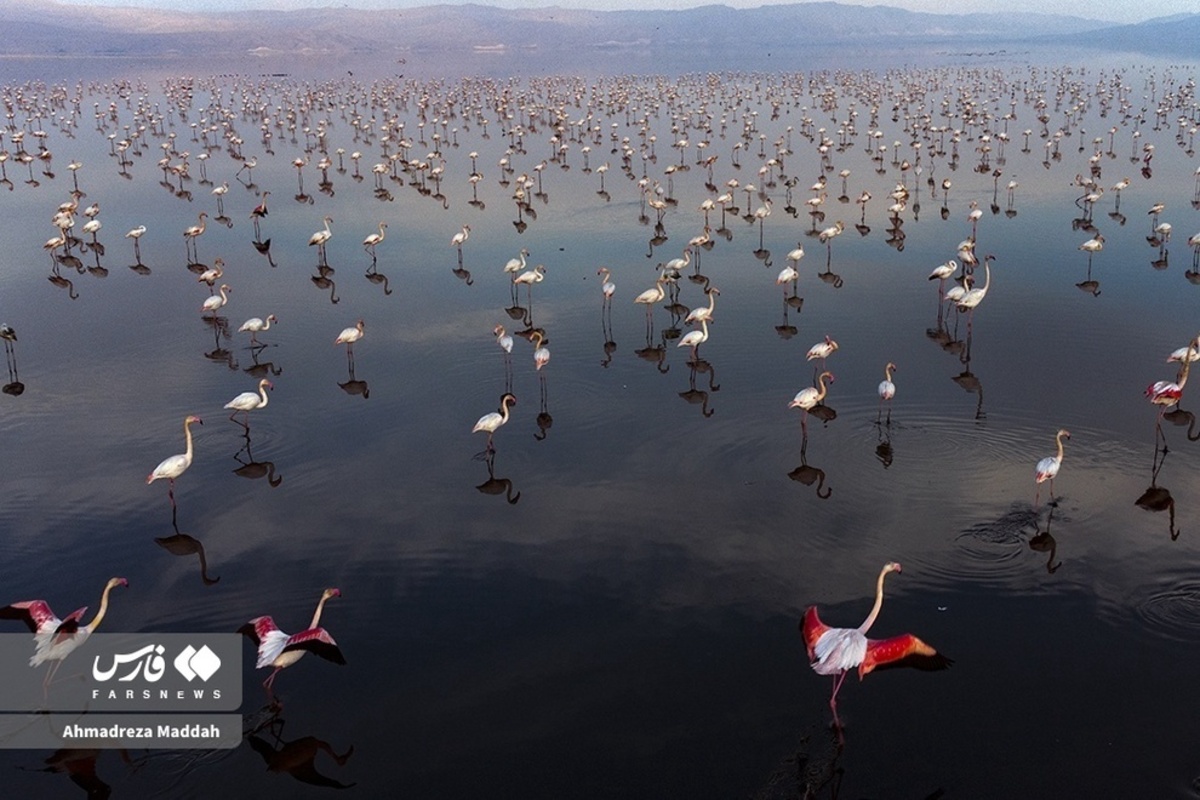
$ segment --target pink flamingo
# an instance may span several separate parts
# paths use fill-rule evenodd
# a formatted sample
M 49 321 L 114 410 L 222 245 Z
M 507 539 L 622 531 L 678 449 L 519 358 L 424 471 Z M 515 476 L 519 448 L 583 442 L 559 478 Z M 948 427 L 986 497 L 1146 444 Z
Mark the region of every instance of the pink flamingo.
M 53 662 L 43 683 L 43 690 L 47 690 L 55 674 L 65 658 L 76 649 L 82 646 L 102 621 L 107 612 L 110 592 L 117 586 L 128 587 L 128 581 L 122 577 L 113 577 L 107 583 L 103 591 L 99 608 L 93 619 L 85 625 L 79 624 L 88 607 L 82 607 L 67 615 L 65 619 L 58 619 L 44 599 L 18 602 L 0 609 L 0 619 L 22 619 L 34 634 L 35 654 L 30 660 L 30 666 L 36 667 L 46 662 Z
M 338 588 L 327 588 L 323 592 L 308 628 L 296 634 L 288 635 L 279 629 L 271 616 L 261 616 L 251 620 L 237 630 L 255 642 L 257 649 L 256 668 L 276 667 L 263 684 L 269 695 L 273 697 L 273 682 L 279 671 L 296 663 L 309 651 L 337 664 L 343 665 L 347 662 L 336 642 L 326 630 L 318 626 L 324 606 L 328 599 L 341 596 Z
M 916 657 L 926 669 L 936 670 L 948 668 L 952 661 L 912 634 L 903 634 L 883 640 L 868 639 L 866 634 L 876 620 L 882 607 L 884 579 L 889 572 L 902 572 L 900 563 L 888 562 L 882 569 L 878 577 L 875 604 L 867 617 L 858 628 L 832 628 L 821 622 L 816 606 L 810 606 L 806 611 L 800 628 L 812 669 L 818 674 L 834 676 L 833 690 L 829 702 L 841 738 L 841 726 L 837 714 L 836 697 L 849 670 L 857 668 L 860 681 L 869 673 L 881 666 Z

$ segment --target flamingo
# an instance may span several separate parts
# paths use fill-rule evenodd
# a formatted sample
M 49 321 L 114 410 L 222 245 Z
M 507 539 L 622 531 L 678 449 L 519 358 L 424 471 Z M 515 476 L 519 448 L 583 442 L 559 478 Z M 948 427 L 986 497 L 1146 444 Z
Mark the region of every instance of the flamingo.
M 1177 349 L 1171 353 L 1167 360 L 1168 363 L 1173 362 L 1181 362 L 1187 359 L 1191 361 L 1200 360 L 1200 335 L 1186 346 Z
M 923 658 L 926 669 L 944 669 L 952 665 L 952 661 L 912 634 L 905 634 L 881 640 L 867 639 L 866 634 L 877 618 L 882 606 L 884 579 L 891 572 L 902 572 L 901 564 L 889 561 L 882 569 L 878 577 L 875 604 L 867 617 L 858 628 L 832 628 L 821 622 L 816 606 L 809 606 L 800 627 L 811 666 L 817 674 L 835 676 L 829 704 L 840 732 L 840 722 L 837 717 L 836 697 L 849 670 L 857 668 L 860 681 L 870 672 L 881 666 L 913 657 Z
M 934 268 L 929 276 L 928 280 L 939 280 L 939 294 L 943 294 L 945 281 L 958 269 L 958 263 L 953 258 Z
M 337 664 L 344 665 L 346 661 L 336 642 L 324 628 L 318 627 L 323 608 L 328 599 L 342 596 L 338 588 L 327 588 L 323 592 L 308 628 L 296 634 L 288 635 L 279 629 L 271 616 L 261 616 L 251 620 L 238 629 L 238 633 L 244 634 L 255 643 L 257 650 L 256 668 L 263 668 L 271 666 L 275 668 L 262 685 L 273 697 L 272 684 L 279 671 L 296 663 L 309 651 Z
M 612 297 L 615 292 L 615 285 L 611 280 L 611 270 L 606 267 L 600 267 L 597 272 L 598 275 L 603 276 L 603 281 L 601 286 L 603 298 L 603 305 L 611 307 L 611 303 Z
M 1039 485 L 1048 480 L 1050 484 L 1051 505 L 1053 505 L 1053 482 L 1060 468 L 1064 456 L 1063 439 L 1070 439 L 1070 432 L 1065 429 L 1058 429 L 1056 436 L 1057 454 L 1053 456 L 1047 456 L 1038 462 L 1035 473 L 1035 483 Z M 1040 498 L 1040 487 L 1035 498 L 1035 506 Z
M 370 252 L 374 260 L 375 256 L 375 247 L 384 240 L 387 223 L 380 221 L 378 229 L 378 233 L 374 233 L 367 236 L 363 241 L 364 248 Z
M 799 408 L 803 410 L 802 423 L 802 430 L 807 436 L 807 416 L 813 408 L 823 401 L 827 393 L 826 378 L 828 378 L 830 386 L 834 381 L 834 375 L 830 372 L 824 371 L 817 378 L 818 387 L 808 387 L 798 392 L 789 404 L 787 408 Z
M 805 252 L 802 246 L 798 244 L 798 246 L 787 253 L 786 260 L 792 263 L 793 266 L 798 266 L 799 261 L 804 258 Z
M 126 232 L 125 238 L 133 238 L 135 256 L 140 262 L 140 238 L 143 236 L 147 229 L 145 225 L 140 225 Z
M 776 279 L 776 284 L 781 286 L 785 296 L 787 292 L 786 287 L 787 283 L 792 283 L 795 289 L 794 282 L 798 281 L 799 275 L 797 270 L 794 266 L 790 265 L 782 269 L 779 273 Z
M 550 361 L 550 351 L 543 345 L 544 336 L 541 331 L 534 331 L 531 336 L 535 348 L 534 353 L 534 359 L 536 367 L 538 371 Z
M 227 293 L 231 291 L 231 287 L 227 284 L 220 284 L 219 294 L 208 297 L 202 304 L 201 309 L 202 313 L 210 312 L 215 316 L 218 310 L 227 304 L 228 298 Z
M 522 248 L 517 257 L 508 260 L 505 265 L 503 271 L 507 274 L 511 274 L 518 273 L 525 269 L 526 265 L 526 260 L 529 254 L 528 248 Z
M 824 367 L 826 358 L 838 349 L 838 343 L 826 335 L 823 341 L 812 346 L 807 353 L 806 360 L 810 360 L 820 359 Z
M 202 419 L 195 415 L 189 415 L 184 419 L 183 426 L 185 435 L 186 447 L 184 453 L 170 456 L 162 461 L 146 478 L 147 485 L 159 479 L 167 478 L 169 487 L 169 497 L 174 509 L 175 503 L 173 492 L 174 481 L 190 467 L 193 459 L 193 442 L 190 424 L 195 423 L 203 424 Z
M 250 411 L 266 407 L 270 401 L 265 389 L 273 389 L 273 383 L 265 378 L 259 381 L 258 392 L 243 392 L 224 405 L 224 409 L 233 409 L 229 419 L 234 422 L 236 414 L 240 412 L 244 413 L 243 425 L 248 428 L 248 415 Z
M 266 346 L 258 342 L 256 338 L 256 333 L 268 331 L 272 322 L 277 322 L 277 317 L 273 314 L 269 314 L 265 321 L 259 317 L 251 318 L 246 321 L 239 327 L 238 332 L 250 332 L 252 345 Z
M 514 342 L 512 336 L 507 333 L 503 325 L 498 324 L 494 327 L 493 332 L 496 338 L 496 343 L 507 354 L 511 354 Z
M 354 327 L 350 327 L 343 329 L 339 335 L 335 338 L 334 345 L 346 344 L 347 348 L 347 354 L 349 358 L 352 352 L 353 344 L 361 339 L 365 335 L 364 326 L 364 322 L 361 318 Z
M 308 245 L 311 246 L 317 246 L 319 254 L 324 256 L 326 243 L 331 239 L 332 235 L 330 228 L 330 224 L 333 219 L 329 216 L 323 217 L 324 229 L 316 232 L 311 236 Z
M 708 339 L 708 335 L 707 324 L 710 318 L 706 317 L 700 317 L 701 330 L 692 330 L 682 337 L 677 344 L 677 347 L 690 347 L 692 350 L 692 361 L 696 359 L 698 347 Z
M 516 396 L 507 392 L 500 397 L 500 406 L 498 411 L 488 413 L 479 418 L 472 429 L 472 433 L 483 431 L 489 433 L 485 452 L 490 453 L 494 452 L 493 437 L 496 430 L 507 422 L 509 418 L 509 405 L 516 405 Z
M 885 379 L 878 385 L 878 393 L 880 397 L 880 404 L 886 401 L 889 403 L 889 420 L 890 418 L 890 402 L 895 397 L 896 387 L 892 380 L 892 372 L 897 369 L 894 363 L 888 362 L 885 367 Z
M 185 245 L 190 246 L 193 256 L 197 258 L 195 251 L 196 243 L 196 239 L 204 233 L 206 228 L 206 224 L 207 212 L 199 212 L 199 220 L 197 225 L 186 228 L 183 234 L 185 241 Z
M 462 263 L 462 247 L 469 237 L 470 231 L 469 225 L 464 224 L 458 233 L 452 237 L 450 244 L 457 249 L 459 262 Z
M 215 283 L 222 278 L 224 273 L 223 271 L 224 261 L 219 257 L 214 260 L 214 267 L 203 272 L 198 276 L 197 281 L 205 283 L 209 286 L 211 294 Z
M 990 286 L 990 264 L 994 257 L 990 254 L 985 257 L 985 282 L 983 286 L 978 288 L 973 288 L 965 292 L 963 296 L 957 302 L 957 307 L 959 311 L 970 311 L 969 324 L 972 317 L 974 309 L 983 301 Z
M 261 218 L 268 215 L 267 198 L 271 193 L 264 190 L 261 195 L 262 201 L 252 209 L 249 216 L 252 220 L 255 230 L 256 236 L 260 236 L 260 230 L 259 226 Z
M 661 275 L 656 281 L 655 287 L 644 291 L 634 298 L 633 302 L 645 305 L 646 310 L 647 324 L 651 319 L 653 306 L 664 299 L 665 295 L 665 291 L 663 285 L 664 279 Z
M 542 264 L 538 264 L 532 269 L 521 273 L 513 277 L 512 282 L 514 285 L 526 285 L 529 301 L 531 301 L 532 284 L 539 283 L 543 280 L 546 268 Z
M 53 662 L 43 683 L 43 690 L 47 691 L 55 673 L 69 654 L 83 645 L 100 624 L 107 612 L 111 590 L 117 586 L 128 587 L 128 580 L 122 577 L 113 577 L 107 582 L 102 594 L 99 609 L 91 621 L 85 625 L 79 624 L 88 607 L 82 607 L 67 615 L 65 619 L 59 619 L 44 599 L 16 602 L 0 609 L 0 619 L 22 619 L 34 634 L 35 653 L 30 660 L 30 666 L 36 667 L 46 662 Z
M 844 230 L 844 223 L 839 220 L 835 224 L 820 231 L 818 235 L 819 241 L 827 244 L 827 248 L 831 246 L 831 240 L 836 237 L 842 234 Z
M 1181 399 L 1188 377 L 1190 366 L 1199 347 L 1197 340 L 1193 340 L 1189 345 L 1182 359 L 1182 367 L 1175 382 L 1163 381 L 1158 381 L 1148 386 L 1144 393 L 1151 403 L 1161 407 L 1156 421 L 1156 430 L 1161 430 L 1161 419 L 1167 408 L 1178 404 Z
M 1105 240 L 1102 234 L 1096 233 L 1094 237 L 1086 241 L 1079 245 L 1078 249 L 1088 253 L 1088 262 L 1090 267 L 1092 258 L 1094 254 L 1102 250 Z
M 685 323 L 690 323 L 712 321 L 715 307 L 715 297 L 720 295 L 720 290 L 715 287 L 710 287 L 705 291 L 709 298 L 709 306 L 701 306 L 691 310 L 685 318 Z

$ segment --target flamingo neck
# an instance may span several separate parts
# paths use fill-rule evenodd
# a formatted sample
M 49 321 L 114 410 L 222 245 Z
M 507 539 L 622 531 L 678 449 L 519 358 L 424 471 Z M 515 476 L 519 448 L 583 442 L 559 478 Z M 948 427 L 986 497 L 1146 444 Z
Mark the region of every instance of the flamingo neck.
M 890 364 L 885 367 L 885 379 L 890 383 L 892 379 L 892 372 Z
M 1195 350 L 1194 345 L 1190 345 L 1184 359 L 1182 367 L 1177 382 L 1180 389 L 1184 387 L 1187 381 L 1192 357 Z
M 109 582 L 104 589 L 99 607 L 95 616 L 85 627 L 89 633 L 97 628 L 106 614 L 108 607 L 110 593 L 115 584 Z
M 877 587 L 875 603 L 869 615 L 857 629 L 859 633 L 865 634 L 873 625 L 881 609 L 883 600 L 883 589 L 885 577 L 889 570 L 885 567 L 881 572 L 877 581 Z
M 985 260 L 985 282 L 982 288 L 983 293 L 987 291 L 990 284 L 990 260 Z
M 268 404 L 269 400 L 269 396 L 266 391 L 266 386 L 260 382 L 259 389 L 259 393 L 261 402 L 260 407 L 264 407 Z
M 709 294 L 710 301 L 709 304 L 708 309 L 710 313 L 714 311 L 715 307 L 715 293 L 710 291 Z
M 323 594 L 315 610 L 314 615 L 309 626 L 309 629 L 313 629 L 318 627 L 319 621 L 325 604 L 330 595 L 323 593 Z
M 818 402 L 822 401 L 826 395 L 827 389 L 824 378 L 824 373 L 818 377 L 818 384 L 819 390 L 817 396 Z
M 1057 449 L 1057 453 L 1056 460 L 1061 462 L 1064 456 L 1064 449 L 1062 439 L 1062 432 L 1060 431 L 1056 436 Z
M 189 419 L 184 422 L 185 441 L 186 445 L 185 450 L 185 458 L 190 465 L 193 457 L 193 444 L 192 435 L 190 431 L 191 420 Z

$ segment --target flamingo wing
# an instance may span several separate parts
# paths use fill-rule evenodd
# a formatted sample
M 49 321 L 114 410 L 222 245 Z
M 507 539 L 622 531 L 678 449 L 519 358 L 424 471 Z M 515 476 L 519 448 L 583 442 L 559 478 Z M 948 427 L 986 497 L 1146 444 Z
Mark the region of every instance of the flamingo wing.
M 289 637 L 282 651 L 286 652 L 298 650 L 309 651 L 325 659 L 341 665 L 347 664 L 337 644 L 330 634 L 324 628 L 314 628 L 300 632 Z
M 271 631 L 279 631 L 271 616 L 267 615 L 253 619 L 241 626 L 237 631 L 251 639 L 258 647 Z
M 810 606 L 806 611 L 803 619 L 799 627 L 810 661 L 814 658 L 814 650 L 816 642 L 830 628 L 820 620 L 816 606 Z
M 866 655 L 859 667 L 859 675 L 860 679 L 873 670 L 878 669 L 909 667 L 927 671 L 936 671 L 948 668 L 954 662 L 917 637 L 911 634 L 904 634 L 881 640 L 868 640 Z
M 35 600 L 14 603 L 0 609 L 0 619 L 19 619 L 25 622 L 31 632 L 36 633 L 40 630 L 53 630 L 58 628 L 62 623 L 44 600 Z M 87 608 L 74 613 L 81 615 Z
M 1037 464 L 1035 479 L 1037 483 L 1041 483 L 1047 480 L 1054 478 L 1059 470 L 1060 462 L 1056 457 L 1051 456 L 1043 459 Z

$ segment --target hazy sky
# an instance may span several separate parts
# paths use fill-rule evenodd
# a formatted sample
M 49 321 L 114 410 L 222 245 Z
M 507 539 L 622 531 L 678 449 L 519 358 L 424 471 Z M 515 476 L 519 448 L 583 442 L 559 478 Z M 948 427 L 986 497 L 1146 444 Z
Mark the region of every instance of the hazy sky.
M 988 0 L 895 0 L 886 3 L 839 0 L 852 5 L 885 5 L 916 11 L 943 13 L 989 12 L 1018 10 L 1062 14 L 1123 23 L 1136 22 L 1172 14 L 1200 12 L 1200 0 L 1094 0 L 1084 3 L 1061 0 L 1006 0 L 1002 3 Z M 439 4 L 434 0 L 350 0 L 346 2 L 321 2 L 317 0 L 59 0 L 68 4 L 221 10 L 240 10 L 249 8 L 294 10 L 299 8 L 339 6 L 361 8 L 401 8 Z M 743 8 L 767 5 L 759 0 L 725 0 L 722 4 L 711 0 L 561 0 L 554 2 L 539 0 L 479 0 L 480 4 L 509 8 L 532 8 L 553 6 L 607 10 L 638 8 L 678 9 L 717 4 Z M 440 0 L 441 3 L 458 4 L 464 0 Z M 802 3 L 818 0 L 795 0 Z

